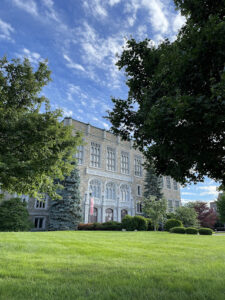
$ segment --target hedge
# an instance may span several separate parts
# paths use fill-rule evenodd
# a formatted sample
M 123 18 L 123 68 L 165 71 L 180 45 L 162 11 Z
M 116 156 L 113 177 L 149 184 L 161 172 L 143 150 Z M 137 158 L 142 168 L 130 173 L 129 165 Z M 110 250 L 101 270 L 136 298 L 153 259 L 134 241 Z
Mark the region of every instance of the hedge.
M 118 231 L 122 229 L 122 224 L 118 222 L 114 221 L 108 221 L 110 222 L 100 223 L 89 223 L 85 224 L 81 223 L 78 225 L 78 230 L 103 230 Z
M 173 219 L 169 219 L 169 221 L 168 219 L 164 225 L 164 230 L 166 231 L 170 231 L 170 229 L 176 227 L 180 227 L 182 226 L 182 222 L 179 220 Z
M 185 229 L 186 233 L 189 234 L 198 234 L 198 229 L 190 227 L 189 227 Z
M 132 217 L 132 216 L 127 215 L 123 218 L 122 223 L 122 229 L 126 229 L 128 231 L 132 231 L 136 230 L 141 231 L 146 231 L 148 228 L 148 220 L 145 218 L 141 216 L 136 216 Z
M 199 234 L 202 235 L 212 235 L 213 232 L 212 229 L 208 228 L 200 228 L 199 230 Z
M 176 233 L 185 234 L 186 231 L 184 227 L 174 227 L 170 229 L 171 234 L 172 233 Z

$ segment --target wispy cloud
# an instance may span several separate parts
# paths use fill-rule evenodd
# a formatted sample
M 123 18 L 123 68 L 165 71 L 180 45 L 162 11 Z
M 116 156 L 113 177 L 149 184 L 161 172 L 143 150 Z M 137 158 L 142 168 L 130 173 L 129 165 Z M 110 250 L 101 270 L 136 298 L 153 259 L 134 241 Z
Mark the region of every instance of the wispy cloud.
M 66 66 L 73 69 L 79 70 L 84 72 L 85 70 L 83 66 L 72 61 L 72 60 L 68 55 L 64 54 L 63 56 L 64 58 L 67 62 Z
M 14 31 L 14 28 L 9 23 L 5 22 L 1 19 L 0 20 L 0 37 L 1 39 L 5 39 L 11 41 L 13 41 L 11 37 L 11 35 Z
M 24 47 L 20 53 L 17 53 L 17 56 L 22 59 L 25 57 L 29 59 L 30 62 L 34 64 L 38 64 L 40 61 L 44 61 L 44 60 L 39 53 L 30 51 L 29 49 L 25 48 Z
M 38 15 L 38 11 L 36 3 L 34 0 L 12 0 L 15 5 L 21 9 L 32 15 L 36 16 Z
M 200 186 L 199 189 L 204 191 L 205 192 L 200 192 L 199 196 L 200 195 L 201 196 L 210 195 L 217 196 L 219 192 L 217 190 L 218 186 L 216 185 L 211 185 L 209 186 Z
M 107 11 L 103 5 L 102 1 L 100 0 L 94 0 L 90 1 L 83 1 L 83 6 L 85 9 L 86 10 L 90 12 L 93 16 L 98 17 L 104 18 L 108 16 Z

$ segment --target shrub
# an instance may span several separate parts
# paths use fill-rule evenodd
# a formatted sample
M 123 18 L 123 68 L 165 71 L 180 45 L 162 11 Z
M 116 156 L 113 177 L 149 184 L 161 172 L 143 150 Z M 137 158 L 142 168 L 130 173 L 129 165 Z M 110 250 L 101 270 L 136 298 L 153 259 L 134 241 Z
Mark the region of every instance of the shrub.
M 122 224 L 118 222 L 114 221 L 110 221 L 100 224 L 102 228 L 99 230 L 107 230 L 118 231 L 122 229 Z
M 150 218 L 146 218 L 147 222 L 147 230 L 149 231 L 153 231 L 154 229 L 154 227 Z
M 164 226 L 164 230 L 166 231 L 170 231 L 171 228 L 176 227 L 180 227 L 182 226 L 182 222 L 179 220 L 174 219 L 170 219 L 168 220 L 167 220 Z
M 225 231 L 225 227 L 218 227 L 214 229 L 217 231 Z
M 85 224 L 84 223 L 80 223 L 78 226 L 78 230 L 94 230 L 94 224 L 93 223 L 89 223 Z
M 185 229 L 187 234 L 198 234 L 198 229 L 190 227 L 189 227 Z
M 212 235 L 213 232 L 212 229 L 208 228 L 200 228 L 199 230 L 199 234 L 202 235 Z
M 134 229 L 141 231 L 146 231 L 148 226 L 148 221 L 142 216 L 135 216 L 133 217 Z
M 183 227 L 174 227 L 170 229 L 171 234 L 172 233 L 176 233 L 185 234 L 185 228 Z
M 12 198 L 1 203 L 0 208 L 0 231 L 27 231 L 31 229 L 32 225 L 31 221 L 29 219 L 29 215 L 28 211 L 26 207 L 26 203 L 24 203 L 18 198 Z
M 133 221 L 133 217 L 131 216 L 127 215 L 123 218 L 122 223 L 122 228 L 128 230 L 126 231 L 131 231 L 135 230 L 134 222 Z

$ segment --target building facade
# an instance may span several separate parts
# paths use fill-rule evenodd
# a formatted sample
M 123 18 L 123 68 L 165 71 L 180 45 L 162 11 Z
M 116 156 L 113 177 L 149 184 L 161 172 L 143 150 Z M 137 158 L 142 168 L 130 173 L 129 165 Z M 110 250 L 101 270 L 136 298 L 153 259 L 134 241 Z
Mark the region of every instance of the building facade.
M 145 172 L 143 165 L 144 159 L 142 153 L 134 149 L 132 142 L 123 141 L 118 137 L 107 131 L 70 118 L 64 118 L 64 125 L 73 125 L 74 129 L 74 133 L 80 131 L 83 135 L 84 145 L 79 147 L 76 155 L 80 176 L 80 191 L 82 199 L 82 222 L 86 223 L 91 222 L 104 222 L 112 220 L 120 222 L 124 216 L 128 214 L 132 216 L 142 214 L 141 201 L 143 196 Z M 40 202 L 36 200 L 28 200 L 28 209 L 34 223 L 35 230 L 41 230 L 48 229 L 48 210 L 50 203 L 50 199 L 46 198 L 45 202 Z M 162 190 L 164 195 L 168 202 L 168 211 L 173 212 L 175 208 L 181 206 L 180 193 L 180 188 L 178 183 L 169 177 L 162 177 Z M 93 203 L 93 213 L 90 214 L 91 203 Z

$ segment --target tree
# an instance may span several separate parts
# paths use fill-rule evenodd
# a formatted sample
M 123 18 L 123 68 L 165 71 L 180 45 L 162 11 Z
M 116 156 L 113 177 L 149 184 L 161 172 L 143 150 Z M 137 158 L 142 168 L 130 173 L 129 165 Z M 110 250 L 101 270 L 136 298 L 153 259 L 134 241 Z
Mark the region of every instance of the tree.
M 148 198 L 151 196 L 155 196 L 157 200 L 161 199 L 163 195 L 161 192 L 160 181 L 160 179 L 156 174 L 153 166 L 149 166 L 147 170 L 146 171 L 145 184 L 144 189 L 145 189 L 144 193 L 144 197 L 147 198 Z
M 153 196 L 148 197 L 150 198 L 144 198 L 143 201 L 143 212 L 144 212 L 146 216 L 150 218 L 154 227 L 154 231 L 156 231 L 158 228 L 159 222 L 161 222 L 165 216 L 166 214 L 167 206 L 167 202 L 165 198 L 157 199 Z
M 10 62 L 4 57 L 0 62 L 0 177 L 1 189 L 11 193 L 26 194 L 36 197 L 42 193 L 57 197 L 55 192 L 57 188 L 54 184 L 54 178 L 62 179 L 71 172 L 71 163 L 74 150 L 81 142 L 80 134 L 72 135 L 72 126 L 65 126 L 58 120 L 63 116 L 60 110 L 50 111 L 49 100 L 40 94 L 42 89 L 50 80 L 50 72 L 46 62 L 40 62 L 36 72 L 33 68 L 27 58 L 22 63 L 19 59 L 14 59 Z
M 64 181 L 60 183 L 64 186 L 64 189 L 59 191 L 59 193 L 62 198 L 61 200 L 56 200 L 51 202 L 51 205 L 49 211 L 49 230 L 77 230 L 77 226 L 81 219 L 81 209 L 79 185 L 80 181 L 78 169 L 73 166 L 73 169 L 70 176 L 65 177 Z
M 197 201 L 195 202 L 189 202 L 187 206 L 195 209 L 199 223 L 202 227 L 205 227 L 214 228 L 214 226 L 217 220 L 217 216 L 213 209 L 209 208 L 206 202 L 203 202 Z
M 221 193 L 218 196 L 218 198 L 216 202 L 217 209 L 217 213 L 218 211 L 220 221 L 224 222 L 225 224 L 225 192 Z
M 29 215 L 28 211 L 26 207 L 26 203 L 24 203 L 18 198 L 11 198 L 13 199 L 6 200 L 1 203 L 0 208 L 0 231 L 27 231 L 31 229 L 32 224 L 30 220 L 29 219 Z
M 183 207 L 178 207 L 175 212 L 175 217 L 182 222 L 185 227 L 198 226 L 198 223 L 197 214 L 194 208 L 193 208 L 186 206 L 181 206 Z
M 158 174 L 169 175 L 180 183 L 203 181 L 205 175 L 215 180 L 222 181 L 225 185 L 225 119 L 224 115 L 225 107 L 225 38 L 225 0 L 174 0 L 177 8 L 181 10 L 181 14 L 186 17 L 186 23 L 180 30 L 176 40 L 172 42 L 166 40 L 157 47 L 152 45 L 148 39 L 138 43 L 133 39 L 129 39 L 117 63 L 118 68 L 124 70 L 127 77 L 127 83 L 129 91 L 127 100 L 113 98 L 114 107 L 107 117 L 112 124 L 112 131 L 126 140 L 132 137 L 134 141 L 134 145 L 142 151 L 150 165 L 153 161 Z

